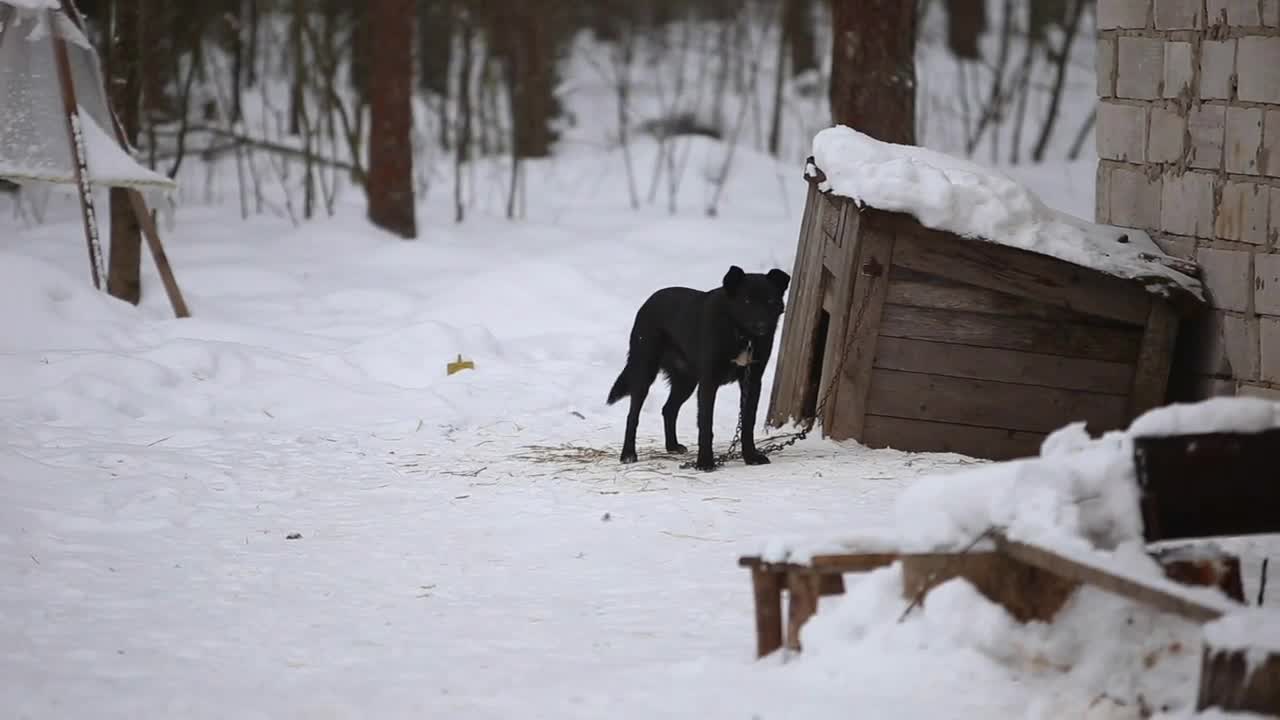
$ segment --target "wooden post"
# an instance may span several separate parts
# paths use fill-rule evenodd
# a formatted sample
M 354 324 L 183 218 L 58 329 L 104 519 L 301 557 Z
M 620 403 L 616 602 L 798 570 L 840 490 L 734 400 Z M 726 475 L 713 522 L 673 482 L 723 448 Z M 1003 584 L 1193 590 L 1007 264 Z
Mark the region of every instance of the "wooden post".
M 820 576 L 815 572 L 796 569 L 787 573 L 788 597 L 788 619 L 785 645 L 789 651 L 801 651 L 800 631 L 804 624 L 816 613 L 821 589 Z
M 1051 621 L 1072 595 L 1079 584 L 995 551 L 981 551 L 965 553 L 914 554 L 903 556 L 903 594 L 908 598 L 923 597 L 929 590 L 955 577 L 961 577 L 968 581 L 985 597 L 1003 607 L 1019 622 Z
M 90 185 L 80 118 L 66 43 L 58 30 L 57 11 L 48 10 L 46 17 L 54 51 L 59 83 L 67 125 L 68 142 L 71 153 L 74 177 L 78 193 L 91 267 L 92 278 L 95 288 L 101 290 L 105 273 L 101 253 L 96 212 Z
M 995 535 L 997 551 L 1031 566 L 1045 570 L 1063 579 L 1090 584 L 1104 590 L 1153 607 L 1161 611 L 1177 615 L 1194 622 L 1202 623 L 1218 619 L 1224 614 L 1224 609 L 1203 603 L 1199 598 L 1170 589 L 1161 588 L 1150 582 L 1123 576 L 1092 564 L 1063 556 L 1041 547 Z
M 1182 584 L 1217 588 L 1232 599 L 1243 604 L 1245 600 L 1244 595 L 1240 561 L 1238 557 L 1214 548 L 1199 548 L 1190 545 L 1162 549 L 1149 554 L 1162 566 L 1166 577 Z
M 129 187 L 128 191 L 132 208 L 143 233 L 176 317 L 185 318 L 191 315 L 178 286 L 168 259 L 160 239 L 154 220 L 147 208 L 140 191 Z
M 1200 684 L 1197 701 L 1197 711 L 1215 707 L 1228 712 L 1249 712 L 1271 717 L 1280 716 L 1280 655 L 1260 652 L 1254 657 L 1255 651 L 1214 648 L 1207 643 L 1202 656 Z
M 190 313 L 176 281 L 153 219 L 140 192 L 135 188 L 126 188 L 132 210 L 146 240 L 177 318 L 189 317 Z M 101 275 L 105 274 L 102 262 L 92 195 L 81 190 L 81 205 L 86 217 L 86 234 L 89 238 L 89 252 L 93 263 L 95 287 L 101 288 Z M 77 109 L 70 72 L 70 64 L 64 40 L 54 31 L 56 18 L 50 10 L 50 27 L 55 44 L 60 82 L 63 89 L 64 106 L 68 106 L 71 112 Z M 130 145 L 123 128 L 111 105 L 111 95 L 104 92 L 104 99 L 112 124 L 111 130 L 118 143 L 127 155 Z M 83 150 L 76 143 L 78 134 L 72 130 L 72 153 L 80 149 L 76 160 L 76 183 L 87 190 L 88 186 L 82 179 L 87 173 Z M 84 22 L 75 6 L 66 0 L 59 0 L 61 12 L 78 28 L 83 32 Z M 76 111 L 76 124 L 80 120 Z
M 757 565 L 751 569 L 754 594 L 757 643 L 757 658 L 763 658 L 783 646 L 783 635 L 781 602 L 782 578 L 781 574 L 765 566 Z
M 1133 383 L 1130 393 L 1128 413 L 1129 418 L 1135 418 L 1149 410 L 1164 404 L 1173 352 L 1178 330 L 1179 319 L 1169 304 L 1158 298 L 1152 297 L 1150 310 L 1145 326 L 1138 357 L 1136 362 Z

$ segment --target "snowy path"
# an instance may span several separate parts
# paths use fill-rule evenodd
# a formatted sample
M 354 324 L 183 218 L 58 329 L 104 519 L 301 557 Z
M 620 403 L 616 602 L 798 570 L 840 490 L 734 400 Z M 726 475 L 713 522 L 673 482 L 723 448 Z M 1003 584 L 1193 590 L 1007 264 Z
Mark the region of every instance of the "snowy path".
M 621 472 L 612 458 L 587 465 L 513 460 L 533 431 L 465 432 L 424 453 L 417 432 L 402 437 L 336 433 L 310 437 L 229 433 L 214 441 L 198 433 L 179 433 L 161 442 L 119 438 L 121 433 L 43 432 L 39 447 L 19 443 L 5 453 L 4 528 L 19 528 L 2 542 L 4 574 L 18 580 L 0 589 L 0 671 L 10 696 L 31 717 L 72 716 L 90 704 L 108 718 L 167 709 L 185 717 L 215 717 L 226 700 L 273 717 L 357 716 L 368 706 L 396 714 L 466 712 L 473 716 L 595 717 L 622 702 L 635 714 L 700 715 L 703 701 L 736 718 L 763 700 L 748 693 L 728 704 L 713 691 L 729 675 L 745 685 L 762 681 L 753 667 L 749 584 L 733 560 L 772 533 L 837 532 L 862 519 L 873 522 L 908 477 L 936 462 L 907 463 L 897 452 L 834 451 L 825 443 L 807 442 L 762 472 L 735 465 L 712 475 L 672 474 L 672 460 L 654 460 Z M 59 498 L 59 502 L 31 508 L 31 497 Z
M 963 458 L 873 451 L 811 439 L 785 451 L 768 467 L 729 466 L 711 475 L 679 471 L 675 460 L 661 456 L 624 468 L 615 462 L 625 408 L 603 406 L 603 396 L 621 365 L 629 322 L 640 301 L 659 284 L 713 285 L 731 261 L 751 269 L 790 268 L 800 193 L 780 203 L 772 161 L 744 154 L 744 168 L 719 219 L 630 212 L 623 198 L 554 189 L 577 207 L 534 196 L 529 206 L 555 212 L 517 224 L 477 216 L 464 226 L 432 225 L 423 241 L 405 244 L 370 232 L 358 207 L 298 229 L 260 217 L 243 223 L 217 208 L 184 208 L 168 249 L 196 317 L 173 322 L 160 293 L 151 291 L 138 311 L 87 290 L 73 205 L 62 222 L 20 228 L 0 252 L 0 306 L 24 309 L 0 316 L 0 712 L 15 718 L 154 717 L 212 718 L 507 717 L 807 717 L 987 718 L 1024 716 L 1034 702 L 1054 702 L 1052 676 L 1002 665 L 967 614 L 990 605 L 964 598 L 898 626 L 901 602 L 890 575 L 868 576 L 827 617 L 831 642 L 795 662 L 755 662 L 750 585 L 735 559 L 779 535 L 842 535 L 884 521 L 889 504 L 914 476 L 973 462 Z M 657 393 L 641 417 L 640 454 L 657 447 L 661 423 Z M 446 378 L 443 365 L 460 352 L 477 362 L 477 370 Z M 718 450 L 733 433 L 732 412 L 717 414 Z M 443 200 L 422 210 L 427 217 L 449 217 Z M 693 438 L 692 411 L 680 418 L 681 437 Z M 718 406 L 736 407 L 737 389 L 726 387 Z M 1092 188 L 1083 181 L 1073 201 L 1091 202 Z

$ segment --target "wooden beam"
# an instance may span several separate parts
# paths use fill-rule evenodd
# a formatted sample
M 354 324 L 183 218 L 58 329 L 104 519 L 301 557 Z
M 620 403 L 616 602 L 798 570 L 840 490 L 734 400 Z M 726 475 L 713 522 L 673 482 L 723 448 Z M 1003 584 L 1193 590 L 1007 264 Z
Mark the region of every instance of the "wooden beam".
M 1196 707 L 1197 711 L 1215 708 L 1232 713 L 1247 713 L 1256 717 L 1275 717 L 1280 715 L 1280 655 L 1266 650 L 1225 649 L 1212 647 L 1207 644 L 1202 655 L 1200 682 Z
M 813 339 L 819 325 L 823 297 L 821 251 L 823 247 L 819 219 L 831 202 L 819 193 L 814 184 L 810 184 L 801 223 L 796 256 L 792 270 L 781 335 L 774 380 L 767 417 L 769 426 L 781 427 L 791 420 L 808 420 L 801 418 L 812 355 L 815 351 Z
M 823 287 L 830 292 L 831 303 L 827 308 L 829 316 L 825 346 L 817 351 L 823 353 L 817 403 L 822 406 L 818 413 L 824 434 L 829 434 L 832 426 L 834 406 L 839 403 L 839 387 L 833 384 L 832 378 L 843 352 L 845 335 L 854 301 L 852 300 L 856 274 L 855 265 L 860 215 L 853 203 L 824 195 L 835 215 L 824 217 L 820 230 L 823 241 L 821 265 L 823 274 L 830 276 L 829 284 Z
M 889 448 L 907 452 L 951 452 L 994 461 L 1037 456 L 1046 434 L 972 425 L 890 417 L 869 413 L 865 422 L 862 444 L 875 449 Z
M 1170 306 L 1157 298 L 1153 298 L 1135 366 L 1130 395 L 1129 418 L 1133 419 L 1151 409 L 1163 405 L 1166 398 L 1170 369 L 1179 323 L 1179 319 Z
M 757 644 L 757 658 L 763 658 L 783 646 L 783 635 L 781 597 L 783 574 L 766 567 L 753 567 L 752 578 L 754 597 Z
M 160 238 L 153 218 L 145 205 L 145 200 L 136 188 L 127 188 L 132 208 L 143 233 L 176 317 L 185 318 L 191 315 L 178 285 Z
M 914 271 L 940 276 L 951 280 L 1021 297 L 1096 317 L 1137 325 L 1145 323 L 1149 309 L 1150 294 L 1137 284 L 1054 258 L 996 243 L 964 238 L 927 229 L 903 220 L 904 215 L 892 220 L 889 214 L 875 211 L 876 223 L 887 227 L 912 228 L 898 231 L 902 237 L 895 263 Z
M 1086 420 L 1092 433 L 1124 427 L 1127 398 L 1120 396 L 983 380 L 975 380 L 875 368 L 871 375 L 871 390 L 865 404 L 868 413 L 881 416 L 948 423 L 1034 433 L 1049 433 L 1073 421 Z
M 789 651 L 801 651 L 800 632 L 804 624 L 816 613 L 820 596 L 820 576 L 814 572 L 792 571 L 787 574 L 788 600 L 788 618 L 785 645 Z
M 888 274 L 893 258 L 895 239 L 893 235 L 861 223 L 853 230 L 845 229 L 846 235 L 856 231 L 857 256 L 845 273 L 853 277 L 847 282 L 850 299 L 838 328 L 833 322 L 826 362 L 833 365 L 832 371 L 840 373 L 827 401 L 824 434 L 836 440 L 862 438 L 871 387 L 871 377 L 888 284 Z M 846 237 L 845 243 L 854 242 L 853 237 Z
M 1024 563 L 1047 571 L 1062 578 L 1088 584 L 1135 601 L 1198 623 L 1202 623 L 1217 619 L 1224 614 L 1223 610 L 1174 591 L 1163 589 L 1152 583 L 1122 576 L 1092 564 L 1063 556 L 1052 551 L 1035 545 L 1009 539 L 997 533 L 994 540 L 998 551 Z
M 980 380 L 986 380 L 1079 391 L 1128 396 L 1133 384 L 1134 367 L 1124 363 L 1110 362 L 1015 350 L 984 347 L 886 336 L 878 339 L 875 363 L 876 368 Z
M 885 304 L 881 335 L 890 337 L 967 345 L 1128 364 L 1134 363 L 1138 357 L 1143 331 L 1138 327 L 1106 327 L 960 311 L 916 307 Z
M 57 18 L 58 11 L 49 10 L 45 16 L 51 38 L 66 123 L 68 142 L 82 216 L 94 287 L 99 290 L 103 289 L 104 271 L 98 228 L 97 215 L 90 185 L 82 126 L 66 42 L 60 33 Z

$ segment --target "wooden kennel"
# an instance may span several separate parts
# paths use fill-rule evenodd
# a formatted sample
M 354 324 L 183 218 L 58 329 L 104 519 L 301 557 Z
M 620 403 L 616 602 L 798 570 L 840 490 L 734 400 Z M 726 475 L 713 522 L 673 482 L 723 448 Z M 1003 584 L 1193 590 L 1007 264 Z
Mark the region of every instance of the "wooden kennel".
M 854 439 L 870 447 L 920 451 L 949 451 L 993 460 L 1035 455 L 1046 434 L 1073 421 L 1086 421 L 1090 433 L 1123 427 L 1136 416 L 1165 402 L 1171 357 L 1181 311 L 1201 303 L 1190 291 L 1165 285 L 1167 297 L 1151 291 L 1147 284 L 1022 249 L 926 228 L 910 215 L 879 210 L 819 190 L 821 170 L 810 179 L 767 421 L 774 427 L 819 416 L 824 435 L 837 440 Z M 1187 263 L 1174 265 L 1192 275 L 1196 268 Z M 1164 256 L 1152 261 L 1180 263 Z

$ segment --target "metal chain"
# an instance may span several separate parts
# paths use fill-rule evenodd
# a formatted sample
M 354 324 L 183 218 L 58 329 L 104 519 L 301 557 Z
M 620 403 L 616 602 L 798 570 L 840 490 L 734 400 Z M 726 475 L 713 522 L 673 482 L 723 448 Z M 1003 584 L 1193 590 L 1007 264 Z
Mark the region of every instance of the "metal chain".
M 818 418 L 822 416 L 853 348 L 853 342 L 862 324 L 869 297 L 882 272 L 881 266 L 873 259 L 863 267 L 863 273 L 871 278 L 858 309 L 852 326 L 846 334 L 848 339 L 845 343 L 839 360 L 829 379 L 828 384 L 814 412 L 799 432 L 783 434 L 764 438 L 757 450 L 761 455 L 767 456 L 791 446 L 805 439 L 815 426 Z M 715 457 L 713 461 L 715 467 L 719 467 L 731 460 L 742 458 L 742 454 L 737 448 L 740 441 L 742 426 L 742 415 L 740 410 L 737 428 L 727 451 Z M 696 460 L 690 460 L 680 464 L 679 469 L 692 469 L 696 467 Z

